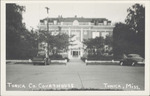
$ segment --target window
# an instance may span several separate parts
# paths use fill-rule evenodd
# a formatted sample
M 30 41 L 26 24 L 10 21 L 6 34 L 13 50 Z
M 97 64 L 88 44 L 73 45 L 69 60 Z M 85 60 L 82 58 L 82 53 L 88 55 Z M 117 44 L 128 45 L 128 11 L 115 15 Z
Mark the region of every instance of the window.
M 105 25 L 103 23 L 99 23 L 99 25 Z
M 74 20 L 73 23 L 73 25 L 79 25 L 79 22 L 76 20 Z
M 80 30 L 71 30 L 71 35 L 73 35 L 75 36 L 71 39 L 76 40 L 80 41 Z
M 111 23 L 108 23 L 108 25 L 111 25 Z
M 61 26 L 62 25 L 72 25 L 72 22 L 62 22 Z
M 53 31 L 52 34 L 53 35 L 55 36 L 59 34 L 59 32 L 57 31 Z
M 47 20 L 44 20 L 44 24 L 47 24 Z
M 101 36 L 102 34 L 102 37 L 106 38 L 107 35 L 109 35 L 109 32 L 102 32 Z
M 95 38 L 100 36 L 99 32 L 92 32 L 92 38 Z
M 89 25 L 89 22 L 80 22 L 79 25 Z
M 84 31 L 84 35 L 87 35 L 88 32 L 86 31 Z
M 88 35 L 89 30 L 83 30 L 83 34 L 86 35 Z
M 54 25 L 58 24 L 57 23 L 57 20 L 54 20 Z
M 107 25 L 107 21 L 104 21 L 104 25 Z
M 61 30 L 62 33 L 67 34 L 69 33 L 68 30 Z

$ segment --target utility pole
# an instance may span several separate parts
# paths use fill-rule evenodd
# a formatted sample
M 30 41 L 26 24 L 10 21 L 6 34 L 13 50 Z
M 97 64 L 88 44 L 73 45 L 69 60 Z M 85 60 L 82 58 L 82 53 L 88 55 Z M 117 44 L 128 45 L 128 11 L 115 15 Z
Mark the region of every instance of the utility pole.
M 49 26 L 48 22 L 49 16 L 49 8 L 47 7 L 45 7 L 47 11 L 47 31 L 49 34 Z
M 47 34 L 51 34 L 49 32 L 49 19 L 48 21 L 49 17 L 49 8 L 47 7 L 45 7 L 47 11 Z M 49 42 L 47 42 L 47 48 L 45 49 L 46 53 L 46 56 L 48 59 L 49 55 L 49 45 L 50 47 Z

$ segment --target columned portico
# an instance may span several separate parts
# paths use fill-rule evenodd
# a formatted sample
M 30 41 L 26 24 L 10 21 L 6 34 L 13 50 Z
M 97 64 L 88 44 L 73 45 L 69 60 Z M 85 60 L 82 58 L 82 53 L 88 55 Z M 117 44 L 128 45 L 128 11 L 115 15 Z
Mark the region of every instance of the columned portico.
M 73 45 L 69 46 L 69 54 L 68 55 L 70 59 L 77 58 L 78 58 L 82 57 L 83 53 L 82 46 L 83 46 L 82 42 L 83 40 L 83 36 L 82 32 L 83 34 L 82 30 L 83 31 L 82 27 L 81 27 L 77 25 L 75 26 L 71 26 L 69 29 L 69 34 L 70 38 L 72 36 L 74 36 L 70 39 L 74 42 L 70 43 Z M 77 24 L 77 21 L 76 22 Z

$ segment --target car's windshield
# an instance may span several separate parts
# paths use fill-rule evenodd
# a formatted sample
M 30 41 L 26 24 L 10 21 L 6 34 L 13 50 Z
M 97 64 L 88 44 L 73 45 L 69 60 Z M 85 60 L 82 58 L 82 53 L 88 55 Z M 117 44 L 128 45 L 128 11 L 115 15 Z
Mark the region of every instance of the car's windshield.
M 130 56 L 131 57 L 139 57 L 139 55 L 137 54 L 129 54 L 128 57 Z

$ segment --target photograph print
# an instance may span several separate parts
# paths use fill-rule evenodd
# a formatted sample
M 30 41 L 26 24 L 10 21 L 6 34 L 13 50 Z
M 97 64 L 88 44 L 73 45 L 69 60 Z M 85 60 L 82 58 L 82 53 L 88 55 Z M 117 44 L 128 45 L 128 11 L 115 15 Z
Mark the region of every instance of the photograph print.
M 51 2 L 45 3 L 29 3 L 25 2 L 21 3 L 17 2 L 18 3 L 5 3 L 6 13 L 6 63 L 6 91 L 145 91 L 145 65 L 146 67 L 145 58 L 145 3 L 100 3 L 102 2 L 94 3 L 83 3 L 61 2 L 55 3 Z

